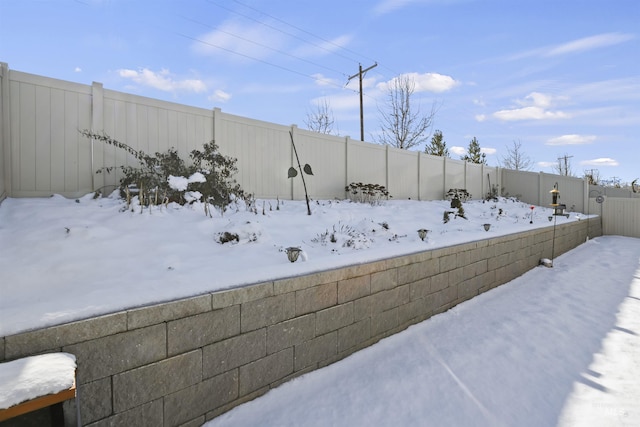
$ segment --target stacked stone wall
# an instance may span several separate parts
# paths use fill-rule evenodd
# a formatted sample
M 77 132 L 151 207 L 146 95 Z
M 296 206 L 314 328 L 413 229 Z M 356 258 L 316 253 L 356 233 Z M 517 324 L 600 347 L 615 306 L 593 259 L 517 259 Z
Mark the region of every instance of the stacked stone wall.
M 76 355 L 78 363 L 77 383 L 83 425 L 94 427 L 129 425 L 142 426 L 196 426 L 293 378 L 328 365 L 477 295 L 510 281 L 538 265 L 541 258 L 557 256 L 583 243 L 587 236 L 587 221 L 581 221 L 562 224 L 560 219 L 555 231 L 550 227 L 302 276 L 287 278 L 126 311 L 0 338 L 0 360 L 10 360 L 43 352 L 64 351 Z M 589 231 L 592 236 L 601 234 L 601 230 L 591 222 Z M 65 410 L 71 417 L 75 412 L 71 402 Z

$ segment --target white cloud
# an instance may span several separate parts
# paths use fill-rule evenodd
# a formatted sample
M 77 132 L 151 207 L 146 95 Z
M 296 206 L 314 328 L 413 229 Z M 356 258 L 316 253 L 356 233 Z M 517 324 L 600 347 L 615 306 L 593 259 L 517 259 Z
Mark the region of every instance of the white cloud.
M 197 53 L 205 55 L 231 55 L 236 58 L 240 57 L 244 57 L 248 59 L 263 59 L 267 57 L 275 50 L 284 50 L 285 38 L 284 34 L 269 29 L 267 25 L 257 23 L 250 25 L 232 20 L 224 23 L 214 30 L 197 37 L 192 46 L 193 50 Z
M 612 33 L 605 33 L 597 35 L 586 37 L 564 43 L 546 47 L 538 48 L 512 55 L 509 59 L 514 60 L 531 57 L 548 57 L 588 51 L 594 49 L 606 47 L 622 43 L 636 38 L 634 34 Z
M 479 114 L 475 116 L 475 120 L 479 122 L 484 122 L 487 118 L 488 117 L 484 114 Z
M 567 145 L 580 145 L 589 144 L 596 140 L 596 136 L 590 135 L 585 135 L 569 134 L 549 139 L 545 144 L 546 145 L 560 146 Z
M 450 149 L 451 153 L 462 156 L 463 154 L 464 156 L 467 152 L 466 148 L 457 146 L 452 146 Z
M 347 46 L 353 38 L 353 36 L 345 34 L 334 38 L 331 40 L 323 41 L 320 43 L 315 43 L 312 45 L 306 44 L 294 50 L 292 54 L 299 57 L 305 57 L 329 54 Z
M 342 85 L 335 79 L 334 79 L 327 77 L 320 73 L 317 73 L 310 76 L 315 79 L 316 85 L 323 87 L 330 86 L 336 86 L 340 87 Z
M 506 110 L 501 110 L 493 113 L 493 116 L 498 119 L 504 121 L 531 120 L 556 119 L 562 119 L 571 117 L 569 115 L 560 111 L 556 112 L 546 111 L 543 108 L 531 106 L 533 107 L 526 107 L 518 109 Z
M 549 109 L 558 101 L 563 101 L 567 98 L 561 97 L 555 97 L 550 95 L 537 92 L 533 92 L 521 99 L 515 102 L 523 107 L 520 108 L 506 109 L 494 112 L 491 116 L 503 121 L 532 120 L 553 120 L 570 118 L 570 115 L 562 111 L 553 111 Z
M 82 69 L 79 67 L 75 67 L 74 72 L 78 73 L 82 72 Z
M 210 101 L 219 102 L 225 102 L 229 101 L 232 97 L 232 95 L 222 90 L 218 89 L 214 91 L 214 93 L 208 98 Z
M 555 56 L 577 52 L 581 52 L 614 45 L 628 41 L 636 37 L 632 34 L 610 33 L 606 33 L 579 39 L 550 48 L 546 53 L 547 56 Z
M 488 147 L 481 147 L 481 153 L 484 153 L 488 155 L 494 155 L 497 151 L 497 149 Z
M 537 165 L 544 168 L 557 166 L 557 162 L 539 161 L 541 162 L 537 162 Z
M 439 93 L 449 91 L 460 83 L 450 76 L 434 73 L 425 73 L 421 74 L 413 72 L 415 73 L 406 73 L 399 76 L 402 78 L 407 78 L 414 83 L 414 92 L 429 92 Z M 387 91 L 394 83 L 399 78 L 394 78 L 389 81 L 383 82 L 377 84 L 378 89 L 382 91 Z
M 619 162 L 614 159 L 610 158 L 596 158 L 596 159 L 581 161 L 580 164 L 584 166 L 618 166 Z
M 190 79 L 176 80 L 167 69 L 163 69 L 159 72 L 155 72 L 146 68 L 143 68 L 137 71 L 129 69 L 121 69 L 117 71 L 120 77 L 131 80 L 141 85 L 150 87 L 167 92 L 176 92 L 183 91 L 199 93 L 206 91 L 206 84 L 200 80 L 196 79 Z

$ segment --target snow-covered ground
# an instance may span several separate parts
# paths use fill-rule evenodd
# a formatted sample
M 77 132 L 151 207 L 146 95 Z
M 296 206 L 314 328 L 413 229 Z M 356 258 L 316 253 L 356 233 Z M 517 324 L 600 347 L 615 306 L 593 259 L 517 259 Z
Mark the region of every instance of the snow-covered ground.
M 607 236 L 591 240 L 555 260 L 553 268 L 538 267 L 513 281 L 464 303 L 332 365 L 297 378 L 207 423 L 205 427 L 251 426 L 343 426 L 347 427 L 390 426 L 517 426 L 521 427 L 560 426 L 640 426 L 640 239 Z
M 252 425 L 271 426 L 429 426 L 604 426 L 640 426 L 640 239 L 609 236 L 593 239 L 555 260 L 553 268 L 538 267 L 517 279 L 323 369 L 300 377 L 213 420 L 208 427 Z M 201 205 L 122 211 L 123 202 L 116 197 L 70 200 L 58 196 L 44 199 L 6 199 L 0 206 L 0 336 L 128 308 L 241 285 L 343 266 L 552 225 L 548 218 L 552 209 L 505 199 L 495 202 L 470 201 L 463 204 L 467 219 L 453 217 L 443 224 L 443 211 L 452 211 L 449 201 L 388 201 L 376 206 L 334 200 L 313 202 L 310 217 L 304 202 L 257 200 L 255 214 L 244 206 L 213 218 L 206 218 Z M 304 252 L 301 260 L 290 264 L 284 251 L 289 246 L 301 247 Z M 239 243 L 218 243 L 223 232 L 238 233 Z M 600 219 L 572 213 L 569 218 L 557 217 L 558 222 Z M 425 242 L 419 239 L 417 229 L 430 229 Z
M 141 211 L 138 207 L 123 212 L 124 201 L 115 196 L 95 199 L 89 195 L 73 201 L 59 196 L 48 198 L 5 199 L 0 206 L 0 337 L 142 305 L 171 300 L 250 283 L 255 283 L 339 267 L 551 225 L 548 218 L 552 211 L 549 207 L 533 207 L 518 201 L 502 199 L 497 202 L 469 201 L 463 204 L 466 220 L 451 213 L 449 223 L 443 223 L 444 211 L 455 211 L 448 201 L 387 201 L 375 206 L 347 201 L 312 201 L 310 217 L 305 202 L 295 201 L 256 200 L 254 210 L 242 204 L 220 216 L 206 218 L 202 204 L 183 207 L 177 205 Z M 294 246 L 305 251 L 296 263 L 288 262 L 285 249 Z M 238 242 L 219 243 L 220 236 L 226 232 L 238 235 Z M 585 215 L 572 213 L 570 218 L 558 217 L 559 222 L 585 220 Z M 425 241 L 420 240 L 417 229 L 430 229 Z M 483 229 L 485 223 L 492 224 L 489 232 Z

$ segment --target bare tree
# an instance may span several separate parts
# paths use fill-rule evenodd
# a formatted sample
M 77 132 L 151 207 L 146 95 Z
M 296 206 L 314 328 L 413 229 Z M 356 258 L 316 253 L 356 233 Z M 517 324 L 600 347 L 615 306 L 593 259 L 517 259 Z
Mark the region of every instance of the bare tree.
M 516 141 L 514 139 L 512 146 L 507 148 L 507 155 L 502 157 L 502 166 L 505 168 L 515 170 L 521 170 L 525 171 L 531 169 L 533 164 L 530 158 L 526 154 L 522 152 L 522 145 L 520 140 Z
M 324 134 L 333 134 L 334 132 L 333 125 L 334 127 L 334 118 L 332 109 L 331 109 L 329 101 L 325 98 L 320 102 L 316 104 L 316 110 L 307 112 L 307 116 L 305 123 L 308 129 L 312 131 Z
M 569 156 L 567 153 L 563 156 L 558 158 L 558 166 L 552 166 L 553 171 L 560 175 L 569 176 L 574 176 L 571 168 L 571 164 L 569 159 L 574 156 Z
M 377 138 L 377 142 L 403 149 L 410 149 L 426 141 L 430 135 L 429 129 L 432 125 L 437 110 L 435 102 L 427 115 L 420 114 L 420 107 L 414 107 L 411 100 L 415 90 L 415 82 L 408 76 L 402 75 L 393 79 L 388 89 L 386 107 L 388 111 L 379 110 L 381 117 L 381 135 Z
M 599 185 L 600 179 L 600 174 L 598 169 L 592 169 L 588 170 L 584 170 L 584 177 L 589 181 L 587 182 L 591 185 Z

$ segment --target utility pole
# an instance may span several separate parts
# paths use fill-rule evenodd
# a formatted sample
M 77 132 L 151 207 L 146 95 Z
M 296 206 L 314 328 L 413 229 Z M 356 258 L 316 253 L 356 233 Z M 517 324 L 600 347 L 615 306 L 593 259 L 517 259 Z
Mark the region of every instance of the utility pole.
M 564 175 L 567 176 L 569 175 L 568 166 L 568 159 L 573 157 L 574 156 L 569 156 L 565 154 L 563 157 L 559 157 L 558 159 L 559 163 L 559 169 L 562 176 L 563 172 L 562 164 L 561 160 L 564 160 Z
M 360 123 L 361 137 L 361 141 L 364 141 L 364 124 L 363 101 L 363 77 L 366 72 L 376 67 L 377 66 L 377 62 L 371 66 L 363 70 L 361 64 L 359 64 L 359 72 L 353 75 L 348 78 L 348 82 L 354 78 L 359 76 L 359 86 L 360 108 Z

